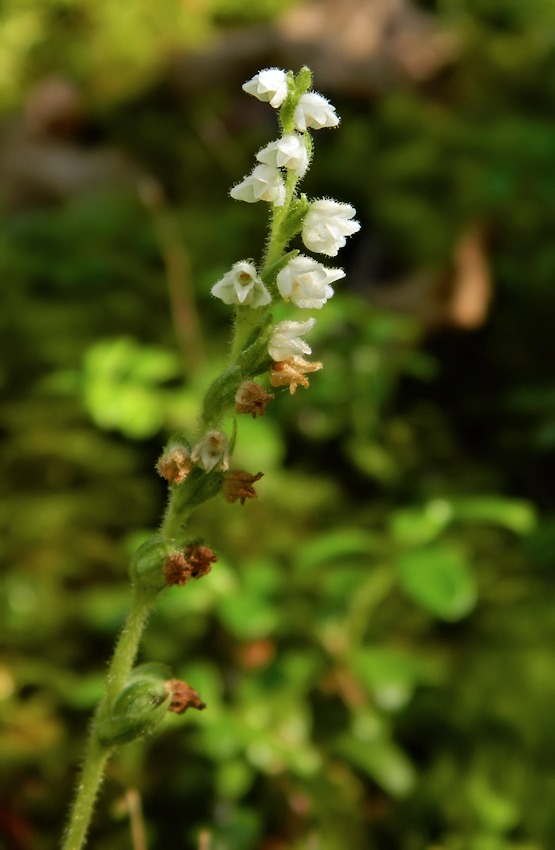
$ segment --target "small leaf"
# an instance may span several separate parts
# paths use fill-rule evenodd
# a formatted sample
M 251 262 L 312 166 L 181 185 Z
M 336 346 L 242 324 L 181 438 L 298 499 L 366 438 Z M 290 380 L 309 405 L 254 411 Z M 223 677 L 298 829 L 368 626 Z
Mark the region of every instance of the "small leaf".
M 362 559 L 367 559 L 369 555 L 376 552 L 378 545 L 376 537 L 370 533 L 354 528 L 342 528 L 321 535 L 299 547 L 295 561 L 295 570 L 310 572 L 334 561 L 350 561 Z
M 449 544 L 439 544 L 405 552 L 399 555 L 397 562 L 399 580 L 402 587 L 409 596 L 433 614 L 447 621 L 456 621 L 467 615 L 475 605 L 477 592 L 474 579 L 468 568 L 464 553 L 459 548 Z
M 368 775 L 386 791 L 396 797 L 403 797 L 413 789 L 416 779 L 414 768 L 404 752 L 391 741 L 384 737 L 369 741 L 361 741 L 352 735 L 342 739 L 337 748 L 339 754 Z
M 350 656 L 350 665 L 356 677 L 372 695 L 376 703 L 386 710 L 395 710 L 404 706 L 410 699 L 416 685 L 420 682 L 435 682 L 442 673 L 431 658 L 420 658 L 411 651 L 389 646 L 367 646 L 357 650 Z
M 395 540 L 404 545 L 421 545 L 432 541 L 440 535 L 453 517 L 453 510 L 451 505 L 448 501 L 441 499 L 436 499 L 427 503 L 424 507 L 399 510 L 394 513 L 391 522 L 391 531 Z
M 525 500 L 504 498 L 504 497 L 492 495 L 463 499 L 453 502 L 453 512 L 456 519 L 467 521 L 494 523 L 518 534 L 526 534 L 531 532 L 534 528 L 536 520 L 533 506 Z

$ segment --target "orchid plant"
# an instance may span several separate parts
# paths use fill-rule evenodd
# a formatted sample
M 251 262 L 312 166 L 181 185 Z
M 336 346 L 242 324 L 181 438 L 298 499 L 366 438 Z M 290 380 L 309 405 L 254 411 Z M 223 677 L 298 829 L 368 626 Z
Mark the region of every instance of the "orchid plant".
M 305 67 L 296 75 L 276 68 L 264 69 L 243 85 L 243 90 L 276 110 L 282 135 L 259 151 L 252 172 L 230 190 L 231 198 L 249 203 L 265 202 L 269 208 L 270 230 L 265 252 L 258 266 L 252 259 L 238 261 L 211 289 L 212 295 L 234 308 L 234 328 L 228 366 L 207 390 L 195 435 L 173 435 L 157 463 L 157 470 L 168 484 L 170 498 L 159 530 L 140 547 L 131 562 L 131 607 L 108 670 L 105 693 L 93 719 L 74 806 L 63 844 L 64 850 L 79 850 L 84 846 L 97 793 L 108 760 L 118 746 L 156 730 L 168 710 L 181 714 L 188 708 L 205 709 L 202 699 L 188 683 L 173 679 L 164 665 L 153 663 L 134 666 L 146 620 L 158 596 L 170 585 L 182 586 L 209 573 L 217 559 L 212 550 L 192 537 L 188 526 L 193 513 L 200 504 L 220 494 L 230 504 L 256 497 L 255 484 L 263 475 L 233 468 L 232 463 L 237 415 L 261 416 L 274 395 L 253 379 L 267 374 L 272 388 L 289 388 L 290 393 L 309 385 L 308 375 L 321 369 L 323 363 L 306 359 L 313 352 L 304 338 L 317 323 L 314 317 L 273 322 L 272 305 L 282 300 L 301 310 L 320 310 L 333 295 L 333 284 L 345 277 L 342 268 L 331 268 L 289 246 L 299 233 L 304 247 L 310 252 L 334 258 L 349 236 L 360 230 L 353 206 L 326 198 L 311 200 L 297 190 L 313 158 L 312 130 L 337 127 L 339 119 L 333 106 L 323 96 L 311 90 L 312 73 Z

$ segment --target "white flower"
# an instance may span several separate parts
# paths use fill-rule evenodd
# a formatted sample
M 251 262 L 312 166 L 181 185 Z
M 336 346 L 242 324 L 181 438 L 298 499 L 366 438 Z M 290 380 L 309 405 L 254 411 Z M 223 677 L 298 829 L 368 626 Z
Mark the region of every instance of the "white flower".
M 332 104 L 323 96 L 314 92 L 307 92 L 300 97 L 299 101 L 294 113 L 294 121 L 296 129 L 304 132 L 309 128 L 318 129 L 337 126 L 339 123 L 339 119 Z
M 254 308 L 263 306 L 271 302 L 271 296 L 258 275 L 254 265 L 245 261 L 239 261 L 233 265 L 232 269 L 219 281 L 212 287 L 211 294 L 219 298 L 226 304 L 247 305 Z
M 297 306 L 301 308 L 321 308 L 334 293 L 330 284 L 344 277 L 346 273 L 341 269 L 330 269 L 311 258 L 301 255 L 293 259 L 278 273 L 276 282 L 279 292 L 285 300 L 290 300 Z
M 296 171 L 299 177 L 304 176 L 308 167 L 309 159 L 307 148 L 302 138 L 296 134 L 285 134 L 283 137 L 269 144 L 257 153 L 256 157 L 258 161 L 275 167 L 288 169 Z
M 206 472 L 210 472 L 217 467 L 226 470 L 229 466 L 229 450 L 227 438 L 223 432 L 216 430 L 210 430 L 205 434 L 193 448 L 191 455 L 191 460 L 203 468 Z
M 276 206 L 282 206 L 285 200 L 285 186 L 282 175 L 277 167 L 262 164 L 255 167 L 251 173 L 238 184 L 231 189 L 230 194 L 232 198 L 250 203 L 256 202 L 260 200 L 271 202 Z
M 299 337 L 304 334 L 308 333 L 314 326 L 317 322 L 313 317 L 304 322 L 290 321 L 285 321 L 278 323 L 274 328 L 268 346 L 268 351 L 273 360 L 277 362 L 287 360 L 305 354 L 311 354 L 311 349 L 307 343 Z
M 269 102 L 272 107 L 279 108 L 287 97 L 288 89 L 287 76 L 284 71 L 276 68 L 270 68 L 261 71 L 248 81 L 242 86 L 243 90 L 264 102 Z
M 358 221 L 352 220 L 357 211 L 350 205 L 327 199 L 321 199 L 311 203 L 303 222 L 302 231 L 302 238 L 305 245 L 309 250 L 329 256 L 336 256 L 339 249 L 345 245 L 347 237 L 359 231 L 361 226 Z

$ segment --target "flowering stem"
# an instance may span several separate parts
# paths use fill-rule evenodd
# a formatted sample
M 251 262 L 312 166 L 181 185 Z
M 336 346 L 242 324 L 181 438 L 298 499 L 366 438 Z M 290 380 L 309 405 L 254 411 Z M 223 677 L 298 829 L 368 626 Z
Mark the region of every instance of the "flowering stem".
M 264 308 L 253 309 L 249 307 L 236 307 L 235 323 L 230 358 L 231 365 L 236 364 L 242 352 L 245 343 L 251 333 L 257 328 L 261 326 L 263 321 L 267 315 L 268 310 Z
M 263 277 L 282 255 L 290 239 L 290 234 L 284 233 L 282 227 L 288 213 L 295 191 L 298 180 L 297 176 L 293 171 L 289 171 L 286 178 L 286 191 L 284 203 L 279 207 L 272 207 L 272 219 L 269 239 L 263 260 L 261 275 Z M 234 333 L 230 360 L 232 364 L 236 364 L 244 345 L 245 341 L 255 328 L 260 327 L 267 314 L 267 310 L 238 306 L 236 310 Z
M 62 850 L 79 850 L 83 847 L 91 818 L 96 797 L 103 777 L 105 766 L 112 751 L 102 747 L 96 739 L 93 725 L 86 752 L 81 776 L 75 801 Z
M 282 104 L 280 122 L 285 135 L 279 150 L 273 143 L 256 156 L 262 161 L 275 156 L 274 164 L 256 166 L 252 174 L 231 190 L 232 198 L 250 202 L 263 199 L 272 203 L 270 234 L 259 271 L 250 261 L 239 261 L 210 291 L 236 308 L 230 363 L 206 391 L 196 433 L 191 440 L 184 435 L 174 437 L 156 466 L 170 486 L 170 497 L 159 531 L 141 545 L 131 562 L 132 600 L 128 618 L 118 640 L 108 671 L 105 693 L 91 724 L 81 776 L 62 850 L 82 850 L 107 761 L 116 748 L 154 730 L 167 710 L 182 713 L 187 707 L 204 708 L 201 698 L 185 683 L 166 679 L 160 665 L 143 665 L 133 669 L 142 633 L 158 593 L 166 586 L 181 585 L 208 573 L 216 557 L 209 548 L 186 541 L 186 529 L 190 515 L 199 505 L 221 492 L 228 503 L 256 496 L 252 485 L 262 476 L 228 468 L 236 437 L 235 419 L 229 437 L 219 427 L 232 407 L 239 413 L 263 414 L 266 402 L 275 397 L 251 380 L 269 369 L 271 386 L 288 386 L 292 394 L 298 386 L 309 386 L 306 375 L 322 367 L 320 363 L 308 363 L 300 355 L 311 351 L 299 335 L 308 332 L 317 321 L 311 318 L 304 322 L 284 321 L 272 326 L 271 303 L 290 288 L 292 303 L 302 308 L 319 308 L 333 292 L 328 284 L 343 276 L 342 270 L 328 269 L 287 247 L 291 239 L 301 232 L 305 248 L 333 256 L 348 236 L 360 229 L 351 206 L 328 200 L 309 202 L 305 195 L 297 196 L 297 186 L 312 157 L 312 144 L 306 129 L 335 126 L 339 121 L 332 106 L 322 96 L 309 91 L 311 72 L 304 67 L 297 76 L 269 68 L 244 85 L 244 90 L 277 108 Z M 166 258 L 175 282 L 183 277 L 182 258 L 174 253 Z M 162 241 L 168 250 L 176 245 L 169 221 L 159 220 Z M 193 348 L 198 344 L 191 324 Z M 278 276 L 288 267 L 285 281 Z
M 287 216 L 295 191 L 298 180 L 296 173 L 292 170 L 287 173 L 286 180 L 286 192 L 284 204 L 280 207 L 273 207 L 270 235 L 264 258 L 262 270 L 262 276 L 280 257 L 290 240 L 290 234 L 283 232 L 282 226 Z
M 131 606 L 126 623 L 119 637 L 107 675 L 107 685 L 104 698 L 98 709 L 98 718 L 102 717 L 103 713 L 110 710 L 114 700 L 125 684 L 134 663 L 143 631 L 151 609 L 155 601 L 153 593 L 144 593 L 133 586 Z
M 131 607 L 126 623 L 119 637 L 107 675 L 105 695 L 92 722 L 80 780 L 62 850 L 81 850 L 84 844 L 97 794 L 103 777 L 105 766 L 114 748 L 100 743 L 97 734 L 97 722 L 110 713 L 113 702 L 123 687 L 130 672 L 137 654 L 141 636 L 154 600 L 153 596 L 142 593 L 134 588 Z

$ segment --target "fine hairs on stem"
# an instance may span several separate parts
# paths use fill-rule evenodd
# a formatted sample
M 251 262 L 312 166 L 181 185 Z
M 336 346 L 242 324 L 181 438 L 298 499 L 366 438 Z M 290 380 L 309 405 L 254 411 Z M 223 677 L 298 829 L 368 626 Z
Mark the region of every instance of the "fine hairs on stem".
M 202 699 L 188 683 L 173 678 L 163 663 L 135 664 L 142 633 L 157 598 L 169 585 L 181 586 L 207 575 L 218 558 L 208 546 L 195 541 L 189 530 L 189 519 L 200 504 L 220 494 L 229 503 L 256 498 L 255 486 L 264 473 L 251 473 L 231 466 L 238 418 L 242 415 L 261 416 L 275 395 L 254 379 L 267 375 L 272 388 L 288 388 L 291 394 L 309 385 L 309 375 L 323 368 L 321 362 L 306 359 L 312 350 L 304 338 L 316 324 L 315 317 L 302 318 L 302 311 L 320 310 L 333 295 L 333 284 L 345 276 L 341 268 L 330 268 L 289 245 L 298 235 L 307 251 L 334 258 L 349 236 L 360 230 L 353 206 L 327 198 L 310 199 L 298 189 L 314 155 L 310 130 L 335 127 L 340 122 L 334 108 L 323 96 L 311 90 L 312 73 L 305 67 L 297 74 L 273 68 L 263 70 L 243 85 L 243 90 L 276 110 L 281 135 L 255 154 L 257 162 L 251 173 L 231 189 L 231 198 L 248 203 L 262 202 L 269 211 L 269 237 L 261 261 L 240 260 L 211 288 L 211 294 L 233 308 L 234 318 L 229 365 L 206 391 L 196 433 L 172 435 L 157 463 L 157 471 L 167 481 L 170 498 L 159 530 L 140 547 L 130 563 L 131 606 L 108 669 L 105 692 L 93 718 L 75 799 L 62 850 L 80 850 L 84 846 L 95 802 L 107 762 L 118 746 L 135 740 L 157 729 L 168 711 L 183 714 L 188 708 L 205 709 Z M 271 306 L 282 299 L 301 312 L 301 317 L 273 323 Z

